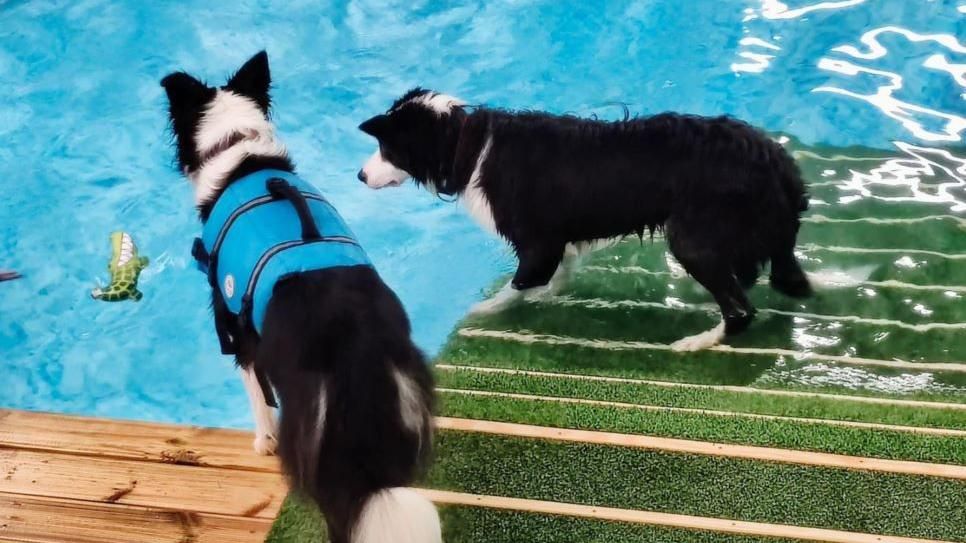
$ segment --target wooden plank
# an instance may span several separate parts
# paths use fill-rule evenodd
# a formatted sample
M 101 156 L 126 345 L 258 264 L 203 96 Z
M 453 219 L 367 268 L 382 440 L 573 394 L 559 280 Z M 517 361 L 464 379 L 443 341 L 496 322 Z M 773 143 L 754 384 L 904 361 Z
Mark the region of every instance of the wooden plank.
M 126 421 L 121 421 L 21 411 L 0 410 L 0 448 L 59 451 L 66 453 L 169 463 L 184 463 L 205 466 L 268 472 L 279 472 L 277 458 L 258 456 L 253 452 L 251 432 Z
M 694 408 L 673 407 L 586 399 L 476 390 L 436 388 L 439 393 L 469 396 L 488 397 L 552 403 L 584 405 L 666 413 L 693 414 L 724 418 L 740 418 L 819 425 L 846 427 L 850 428 L 910 433 L 941 436 L 966 437 L 966 430 L 909 426 L 827 419 L 785 416 Z
M 114 421 L 14 411 L 0 411 L 0 447 L 91 455 L 109 458 L 146 460 L 164 463 L 180 462 L 210 467 L 220 467 L 278 473 L 277 459 L 260 457 L 250 452 L 248 432 L 178 427 L 171 425 Z M 633 435 L 560 429 L 505 423 L 446 418 L 438 418 L 437 425 L 440 429 L 633 447 L 790 463 L 966 479 L 966 466 L 960 466 L 857 457 L 842 455 Z
M 940 543 L 932 540 L 804 527 L 742 521 L 646 511 L 621 509 L 493 496 L 485 496 L 435 490 L 420 490 L 425 496 L 439 505 L 464 506 L 565 516 L 629 523 L 711 531 L 721 533 L 772 537 L 806 541 L 837 543 Z
M 649 380 L 595 375 L 549 372 L 489 367 L 442 364 L 435 364 L 434 369 L 446 371 L 463 371 L 552 378 L 603 382 L 624 384 L 720 391 L 748 394 L 767 395 L 864 403 L 919 408 L 966 410 L 966 403 L 954 403 L 886 398 L 785 390 L 728 385 L 712 385 L 680 382 Z
M 0 493 L 62 498 L 93 502 L 112 503 L 271 519 L 275 517 L 287 492 L 285 483 L 278 474 L 137 461 L 78 456 L 67 454 L 18 450 L 0 450 Z
M 882 472 L 899 474 L 931 476 L 966 480 L 966 466 L 881 459 L 753 446 L 727 444 L 650 436 L 553 428 L 509 423 L 465 419 L 437 418 L 437 425 L 439 429 L 508 436 L 637 448 L 680 453 L 706 455 L 825 467 Z
M 180 511 L 162 510 L 114 504 L 100 504 L 60 499 L 18 496 L 0 494 L 0 541 L 12 541 L 36 543 L 190 543 L 260 543 L 264 540 L 271 526 L 271 521 L 264 519 L 229 517 Z

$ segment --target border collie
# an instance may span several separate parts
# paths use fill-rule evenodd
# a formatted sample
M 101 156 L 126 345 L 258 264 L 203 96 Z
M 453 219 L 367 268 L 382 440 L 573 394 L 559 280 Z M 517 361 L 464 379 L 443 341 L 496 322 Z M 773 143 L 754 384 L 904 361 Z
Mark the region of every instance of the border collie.
M 229 311 L 223 291 L 213 287 L 213 307 L 216 326 L 230 337 L 255 416 L 257 453 L 272 454 L 276 446 L 292 487 L 315 500 L 325 515 L 332 543 L 435 543 L 441 541 L 439 518 L 433 504 L 408 488 L 428 462 L 432 439 L 433 383 L 425 359 L 410 338 L 410 324 L 401 303 L 370 265 L 325 268 L 289 274 L 276 281 L 265 310 L 261 333 Z M 221 195 L 238 180 L 267 169 L 294 173 L 294 168 L 268 117 L 270 76 L 267 54 L 255 54 L 223 87 L 213 88 L 184 72 L 171 73 L 161 81 L 169 101 L 170 120 L 181 170 L 193 186 L 201 222 L 206 223 Z M 267 398 L 276 392 L 281 406 L 277 430 Z M 263 375 L 270 386 L 259 385 Z
M 671 253 L 686 271 L 710 292 L 720 307 L 722 322 L 712 330 L 674 342 L 673 349 L 685 351 L 706 348 L 746 329 L 756 313 L 744 292 L 755 283 L 764 264 L 771 263 L 770 282 L 774 288 L 792 297 L 808 296 L 812 289 L 794 254 L 801 213 L 807 209 L 807 194 L 797 165 L 783 147 L 749 125 L 727 117 L 709 118 L 671 113 L 609 122 L 535 112 L 513 112 L 467 105 L 454 97 L 418 88 L 400 97 L 385 114 L 376 115 L 361 124 L 359 129 L 378 140 L 378 149 L 359 171 L 358 179 L 374 189 L 399 185 L 411 178 L 434 193 L 462 198 L 468 212 L 484 227 L 508 240 L 520 262 L 509 286 L 473 311 L 496 311 L 519 299 L 522 292 L 549 285 L 557 289 L 557 278 L 565 277 L 575 255 L 600 241 L 663 230 Z

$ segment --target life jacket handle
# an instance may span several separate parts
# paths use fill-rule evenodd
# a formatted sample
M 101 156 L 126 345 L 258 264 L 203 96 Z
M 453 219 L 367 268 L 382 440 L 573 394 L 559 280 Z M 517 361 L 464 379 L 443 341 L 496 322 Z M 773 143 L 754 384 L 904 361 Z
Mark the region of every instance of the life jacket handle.
M 300 190 L 281 178 L 273 178 L 268 180 L 266 188 L 273 197 L 279 199 L 285 198 L 292 204 L 295 209 L 301 224 L 302 234 L 302 240 L 317 240 L 323 238 L 312 216 L 308 205 L 304 196 Z

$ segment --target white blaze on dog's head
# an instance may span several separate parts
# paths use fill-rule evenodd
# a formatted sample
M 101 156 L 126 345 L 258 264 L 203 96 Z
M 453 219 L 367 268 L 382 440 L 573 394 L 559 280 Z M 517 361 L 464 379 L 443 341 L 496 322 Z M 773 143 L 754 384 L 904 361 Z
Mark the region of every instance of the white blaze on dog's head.
M 199 156 L 203 159 L 198 169 L 186 172 L 190 180 L 194 181 L 197 202 L 206 202 L 222 187 L 227 176 L 248 156 L 287 156 L 286 148 L 275 138 L 275 130 L 267 115 L 253 99 L 230 90 L 219 89 L 215 97 L 206 107 L 200 119 L 195 137 Z
M 267 116 L 270 105 L 269 88 L 271 79 L 267 54 L 263 51 L 250 58 L 222 88 L 212 88 L 185 72 L 172 73 L 163 79 L 161 84 L 165 89 L 169 100 L 171 125 L 177 142 L 179 165 L 194 187 L 197 204 L 208 202 L 223 186 L 228 175 L 248 156 L 288 157 L 286 150 L 275 138 L 274 128 Z
M 418 88 L 410 91 L 397 100 L 386 113 L 371 118 L 360 125 L 361 130 L 377 139 L 379 146 L 359 171 L 358 178 L 371 188 L 378 189 L 390 186 L 397 186 L 414 176 L 414 170 L 419 167 L 419 156 L 414 156 L 414 147 L 422 144 L 432 146 L 432 142 L 420 137 L 420 130 L 463 106 L 464 102 L 454 97 Z
M 441 115 L 451 113 L 454 108 L 465 106 L 465 102 L 455 97 L 444 94 L 428 91 L 420 95 L 410 99 L 408 103 L 420 104 L 425 106 L 437 113 Z
M 409 173 L 397 167 L 391 162 L 385 159 L 382 154 L 381 149 L 377 148 L 373 155 L 367 160 L 359 174 L 359 179 L 372 189 L 378 189 L 390 186 L 397 186 L 402 184 L 406 180 L 412 176 Z

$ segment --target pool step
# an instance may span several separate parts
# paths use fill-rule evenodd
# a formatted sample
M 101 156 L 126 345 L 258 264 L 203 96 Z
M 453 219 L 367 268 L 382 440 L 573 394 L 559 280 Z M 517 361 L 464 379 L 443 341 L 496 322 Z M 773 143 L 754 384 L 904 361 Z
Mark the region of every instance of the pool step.
M 939 540 L 878 535 L 823 529 L 692 516 L 649 511 L 623 509 L 577 504 L 493 496 L 486 496 L 435 490 L 421 490 L 423 494 L 439 505 L 452 505 L 552 515 L 672 528 L 710 531 L 721 534 L 793 539 L 800 541 L 810 541 L 836 543 L 938 543 Z

